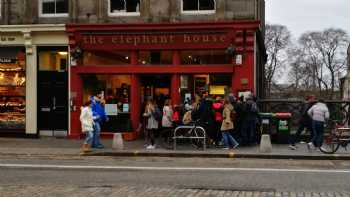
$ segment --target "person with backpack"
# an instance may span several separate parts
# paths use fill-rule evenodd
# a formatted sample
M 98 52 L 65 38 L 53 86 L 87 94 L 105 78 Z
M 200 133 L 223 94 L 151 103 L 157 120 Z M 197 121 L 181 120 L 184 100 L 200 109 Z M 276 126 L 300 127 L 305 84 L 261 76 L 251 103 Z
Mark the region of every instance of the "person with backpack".
M 84 153 L 89 152 L 91 151 L 91 147 L 93 136 L 94 126 L 93 113 L 90 106 L 91 102 L 89 101 L 88 100 L 81 108 L 80 120 L 81 122 L 82 132 L 86 134 L 85 140 L 82 146 L 82 152 Z
M 153 101 L 151 99 L 147 101 L 147 102 L 143 116 L 146 118 L 146 123 L 147 123 L 146 127 L 146 131 L 145 135 L 146 141 L 147 144 L 146 149 L 155 149 L 155 133 L 158 128 L 158 124 L 159 124 L 155 117 L 156 109 L 156 108 Z
M 171 137 L 171 133 L 173 126 L 173 121 L 172 119 L 173 111 L 170 99 L 166 99 L 164 104 L 162 118 L 161 117 L 162 129 L 162 134 L 161 138 L 162 136 L 166 142 L 167 141 L 169 137 L 170 135 Z
M 225 148 L 223 149 L 232 149 L 236 148 L 239 144 L 230 134 L 231 130 L 233 130 L 234 126 L 233 122 L 231 118 L 232 117 L 232 113 L 234 113 L 234 109 L 232 105 L 230 103 L 228 99 L 225 99 L 224 104 L 223 114 L 223 118 L 221 128 L 222 137 L 223 139 Z

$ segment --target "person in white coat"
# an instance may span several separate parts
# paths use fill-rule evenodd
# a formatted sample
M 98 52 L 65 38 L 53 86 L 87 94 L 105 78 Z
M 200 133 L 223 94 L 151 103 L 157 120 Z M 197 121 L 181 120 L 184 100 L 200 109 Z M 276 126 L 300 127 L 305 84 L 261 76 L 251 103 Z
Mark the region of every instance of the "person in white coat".
M 80 121 L 81 121 L 82 132 L 85 133 L 86 137 L 84 142 L 82 146 L 82 150 L 83 152 L 87 152 L 91 151 L 91 145 L 93 137 L 94 125 L 93 114 L 90 103 L 92 102 L 88 101 L 81 107 Z
M 170 135 L 171 137 L 171 132 L 173 128 L 173 123 L 172 119 L 173 111 L 171 101 L 170 99 L 166 99 L 164 105 L 163 109 L 162 122 L 162 137 L 164 138 L 165 142 L 168 142 L 169 140 Z
M 315 147 L 321 147 L 323 143 L 324 127 L 325 122 L 329 119 L 330 114 L 327 106 L 324 102 L 323 100 L 319 100 L 318 102 L 309 109 L 307 113 L 312 119 L 312 124 L 313 136 L 311 140 L 312 141 L 308 143 L 308 148 L 311 149 Z

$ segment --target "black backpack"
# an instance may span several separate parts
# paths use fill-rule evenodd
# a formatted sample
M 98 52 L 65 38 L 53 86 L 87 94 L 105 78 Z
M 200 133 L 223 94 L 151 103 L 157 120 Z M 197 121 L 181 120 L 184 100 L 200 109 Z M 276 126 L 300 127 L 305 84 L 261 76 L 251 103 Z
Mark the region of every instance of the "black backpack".
M 152 114 L 155 119 L 159 122 L 162 120 L 162 114 L 159 108 L 157 107 L 156 106 Z

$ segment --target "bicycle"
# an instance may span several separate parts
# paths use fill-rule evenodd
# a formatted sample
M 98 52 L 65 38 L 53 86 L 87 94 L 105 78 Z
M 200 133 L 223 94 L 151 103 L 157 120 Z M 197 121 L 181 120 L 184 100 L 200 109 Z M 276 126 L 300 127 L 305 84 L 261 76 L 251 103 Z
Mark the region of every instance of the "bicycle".
M 192 145 L 196 148 L 200 148 L 202 147 L 204 151 L 206 148 L 206 133 L 204 128 L 200 126 L 199 125 L 199 120 L 197 120 L 193 122 L 192 125 L 182 125 L 175 128 L 173 138 L 172 136 L 173 142 L 173 149 L 176 150 L 176 140 L 179 139 L 190 139 Z M 182 131 L 181 135 L 179 135 L 178 131 Z M 185 129 L 185 133 L 184 131 Z
M 320 151 L 326 154 L 332 154 L 336 152 L 337 152 L 341 145 L 346 151 L 347 149 L 347 147 L 350 142 L 350 127 L 345 127 L 345 125 L 340 123 L 336 121 L 333 121 L 334 125 L 334 127 L 330 132 L 328 136 L 327 134 L 324 138 L 324 141 L 322 146 L 320 147 L 319 148 Z

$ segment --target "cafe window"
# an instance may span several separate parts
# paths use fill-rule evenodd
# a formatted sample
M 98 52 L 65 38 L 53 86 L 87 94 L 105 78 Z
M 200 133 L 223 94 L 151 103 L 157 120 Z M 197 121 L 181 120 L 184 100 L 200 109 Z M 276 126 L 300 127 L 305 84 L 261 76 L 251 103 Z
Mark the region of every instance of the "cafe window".
M 215 0 L 182 0 L 182 13 L 189 13 L 198 14 L 202 13 L 207 14 L 215 13 L 215 10 L 216 4 Z
M 68 0 L 39 0 L 39 8 L 40 12 L 39 15 L 43 17 L 67 17 L 68 15 Z
M 141 65 L 168 65 L 172 64 L 172 51 L 140 51 L 138 57 L 139 57 L 138 62 Z
M 0 131 L 25 131 L 25 113 L 26 79 L 26 72 L 25 70 L 26 66 L 24 48 L 15 48 L 7 47 L 5 48 L 0 48 Z
M 130 15 L 140 15 L 140 0 L 109 0 L 109 15 L 111 16 Z
M 130 95 L 131 79 L 130 75 L 124 75 L 102 74 L 88 74 L 82 76 L 84 86 L 83 87 L 83 102 L 90 100 L 91 96 L 95 96 L 100 93 L 102 93 L 104 102 L 103 101 L 106 114 L 109 118 L 109 121 L 102 123 L 101 127 L 103 132 L 124 132 L 131 131 L 130 108 L 130 104 L 131 100 Z
M 188 65 L 201 65 L 220 64 L 231 64 L 232 62 L 232 57 L 231 57 L 227 54 L 225 50 L 192 50 L 190 51 L 181 51 L 180 54 L 181 64 Z
M 130 52 L 128 51 L 115 51 L 112 50 L 108 51 L 84 51 L 83 56 L 83 65 L 87 66 L 91 66 L 106 65 L 106 66 L 111 65 L 126 65 L 130 64 Z

